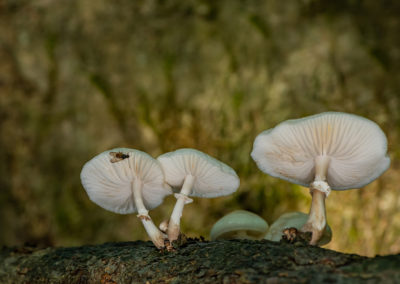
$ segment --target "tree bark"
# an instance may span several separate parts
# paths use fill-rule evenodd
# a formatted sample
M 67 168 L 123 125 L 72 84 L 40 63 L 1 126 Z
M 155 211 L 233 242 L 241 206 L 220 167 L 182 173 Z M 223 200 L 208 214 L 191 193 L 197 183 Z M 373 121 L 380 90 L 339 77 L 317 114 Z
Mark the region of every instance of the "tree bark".
M 297 242 L 293 244 L 282 242 L 238 240 L 212 242 L 190 239 L 172 252 L 157 250 L 151 242 L 106 243 L 101 245 L 61 248 L 38 248 L 26 246 L 21 248 L 3 248 L 0 253 L 0 283 L 167 283 L 311 283 L 400 283 L 400 255 L 379 256 L 372 258 L 351 254 L 345 254 Z

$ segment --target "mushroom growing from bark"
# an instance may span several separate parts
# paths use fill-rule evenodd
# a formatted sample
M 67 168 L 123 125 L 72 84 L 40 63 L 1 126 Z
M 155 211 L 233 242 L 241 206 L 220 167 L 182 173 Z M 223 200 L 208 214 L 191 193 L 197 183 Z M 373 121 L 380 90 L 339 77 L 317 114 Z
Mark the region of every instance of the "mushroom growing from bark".
M 177 200 L 169 221 L 167 232 L 168 238 L 171 242 L 177 239 L 180 233 L 180 221 L 184 205 L 193 202 L 188 196 L 210 198 L 229 195 L 236 191 L 239 186 L 239 179 L 236 173 L 232 168 L 210 156 L 204 153 L 194 149 L 181 149 L 164 154 L 158 157 L 158 158 L 165 172 L 166 182 L 174 188 L 181 191 L 174 194 Z
M 101 207 L 112 212 L 122 214 L 128 214 L 138 212 L 138 216 L 145 228 L 150 238 L 157 248 L 164 248 L 164 240 L 166 236 L 155 226 L 148 214 L 148 210 L 152 209 L 161 204 L 165 196 L 172 194 L 172 190 L 165 182 L 163 171 L 158 161 L 147 154 L 137 150 L 125 148 L 119 148 L 108 151 L 106 151 L 96 156 L 85 164 L 81 172 L 81 178 L 82 184 L 91 200 Z
M 217 221 L 212 228 L 210 234 L 210 240 L 229 239 L 252 239 L 254 240 L 263 238 L 268 229 L 268 223 L 262 218 L 256 214 L 245 210 L 236 210 L 226 215 Z
M 299 119 L 289 120 L 281 123 L 274 128 L 263 132 L 255 139 L 251 156 L 262 171 L 273 176 L 304 186 L 309 186 L 312 197 L 312 201 L 308 220 L 301 229 L 304 232 L 312 232 L 312 238 L 310 244 L 316 244 L 321 237 L 326 225 L 325 200 L 331 190 L 343 190 L 363 187 L 377 178 L 389 167 L 390 159 L 387 155 L 387 140 L 385 135 L 378 125 L 374 122 L 365 118 L 351 114 L 335 112 L 327 112 Z
M 305 223 L 306 223 L 309 215 L 301 212 L 289 212 L 291 213 L 286 213 L 280 216 L 269 228 L 264 238 L 268 240 L 278 242 L 282 239 L 283 231 L 288 228 L 295 228 L 300 230 Z M 327 224 L 322 236 L 317 243 L 317 245 L 321 246 L 326 244 L 330 242 L 332 238 L 332 232 L 330 226 Z

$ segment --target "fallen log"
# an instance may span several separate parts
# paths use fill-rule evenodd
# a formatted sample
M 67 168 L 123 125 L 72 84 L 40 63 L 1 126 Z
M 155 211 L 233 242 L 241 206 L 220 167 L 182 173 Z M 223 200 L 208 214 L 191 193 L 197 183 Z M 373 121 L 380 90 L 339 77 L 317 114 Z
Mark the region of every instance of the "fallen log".
M 400 283 L 400 255 L 377 256 L 372 258 L 351 254 L 346 254 L 297 242 L 293 244 L 282 242 L 240 240 L 206 241 L 190 239 L 174 251 L 158 251 L 151 242 L 140 241 L 119 243 L 109 243 L 76 247 L 40 248 L 28 246 L 16 248 L 3 248 L 0 253 L 0 283 L 167 283 L 311 283 Z

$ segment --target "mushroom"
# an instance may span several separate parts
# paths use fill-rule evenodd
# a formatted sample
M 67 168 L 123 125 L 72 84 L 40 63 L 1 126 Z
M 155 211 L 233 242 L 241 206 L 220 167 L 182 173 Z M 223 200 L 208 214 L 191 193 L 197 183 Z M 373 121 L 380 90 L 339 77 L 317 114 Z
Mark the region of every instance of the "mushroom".
M 283 231 L 288 228 L 295 228 L 299 231 L 305 223 L 306 223 L 309 215 L 301 212 L 289 212 L 291 213 L 286 213 L 280 216 L 269 228 L 264 238 L 271 241 L 278 242 L 282 239 Z M 322 236 L 317 243 L 317 245 L 321 246 L 326 244 L 330 242 L 332 238 L 332 231 L 329 225 L 327 224 Z
M 157 158 L 161 164 L 164 170 L 167 183 L 175 189 L 180 189 L 180 193 L 174 193 L 177 200 L 169 221 L 167 232 L 168 238 L 171 242 L 177 239 L 180 233 L 180 220 L 182 213 L 185 204 L 191 203 L 192 199 L 187 196 L 210 198 L 228 195 L 236 191 L 239 186 L 239 179 L 236 173 L 232 168 L 204 153 L 194 149 L 180 149 L 175 151 L 163 154 Z
M 387 155 L 387 140 L 385 135 L 378 125 L 372 121 L 362 117 L 350 114 L 337 112 L 327 112 L 300 119 L 290 120 L 281 123 L 274 128 L 263 132 L 256 137 L 251 155 L 259 168 L 264 172 L 273 176 L 304 186 L 309 186 L 312 200 L 309 216 L 301 231 L 313 233 L 310 244 L 316 244 L 321 237 L 326 225 L 325 200 L 331 190 L 343 190 L 363 187 L 377 178 L 389 167 L 390 159 Z
M 166 233 L 168 228 L 169 220 L 163 220 L 159 225 L 159 229 L 164 233 Z
M 125 148 L 117 148 L 112 150 L 104 152 L 96 156 L 85 164 L 81 172 L 81 178 L 82 184 L 91 200 L 101 207 L 112 212 L 122 214 L 128 214 L 138 212 L 138 216 L 154 245 L 158 248 L 164 247 L 164 240 L 166 236 L 155 226 L 148 214 L 148 210 L 152 209 L 161 204 L 165 196 L 172 194 L 171 188 L 165 183 L 163 171 L 158 161 L 147 154 L 137 150 Z
M 244 210 L 236 210 L 226 215 L 217 221 L 212 228 L 210 234 L 210 240 L 227 239 L 250 239 L 255 240 L 260 239 L 264 236 L 268 229 L 268 223 L 264 219 L 257 215 L 251 212 Z

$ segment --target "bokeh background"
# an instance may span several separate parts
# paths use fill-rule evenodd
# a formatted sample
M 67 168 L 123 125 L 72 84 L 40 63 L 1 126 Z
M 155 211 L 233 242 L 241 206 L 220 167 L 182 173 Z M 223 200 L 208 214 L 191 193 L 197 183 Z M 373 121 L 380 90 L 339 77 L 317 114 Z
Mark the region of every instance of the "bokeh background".
M 207 236 L 214 222 L 234 209 L 246 209 L 261 215 L 270 223 L 285 212 L 296 211 L 308 212 L 311 199 L 307 189 L 263 174 L 249 156 L 256 135 L 284 120 L 327 111 L 344 111 L 364 116 L 377 122 L 387 134 L 392 162 L 389 170 L 379 179 L 362 189 L 332 193 L 327 200 L 328 221 L 334 233 L 333 240 L 327 248 L 370 256 L 400 252 L 400 137 L 400 1 L 354 0 L 253 1 L 169 0 L 95 0 L 0 0 L 0 245 L 20 245 L 27 242 L 42 245 L 73 246 L 114 241 L 128 241 L 146 238 L 142 225 L 134 215 L 119 215 L 105 211 L 90 201 L 80 183 L 80 171 L 84 163 L 102 151 L 121 146 L 140 149 L 156 157 L 162 153 L 184 147 L 197 148 L 234 167 L 241 179 L 241 186 L 234 195 L 215 199 L 199 199 L 185 207 L 182 223 L 183 231 L 190 236 Z M 167 197 L 164 204 L 150 213 L 157 224 L 168 217 L 175 201 L 173 197 Z

